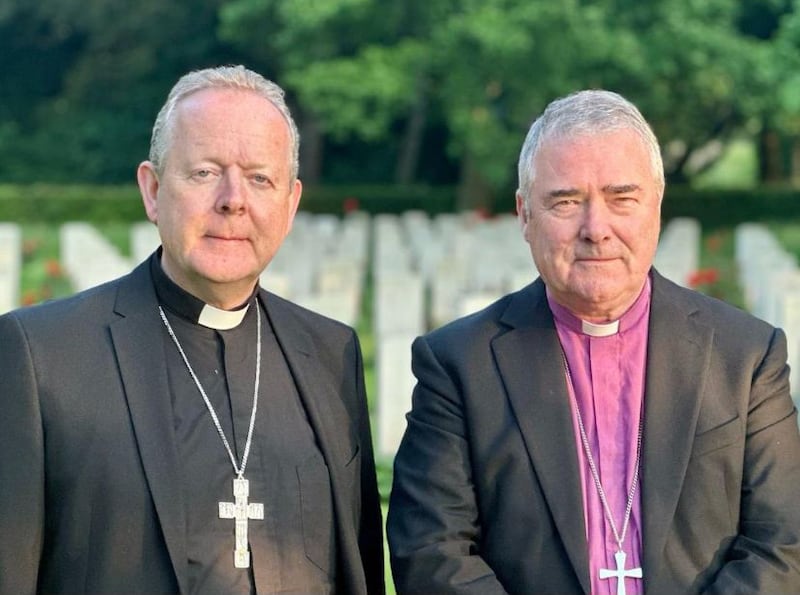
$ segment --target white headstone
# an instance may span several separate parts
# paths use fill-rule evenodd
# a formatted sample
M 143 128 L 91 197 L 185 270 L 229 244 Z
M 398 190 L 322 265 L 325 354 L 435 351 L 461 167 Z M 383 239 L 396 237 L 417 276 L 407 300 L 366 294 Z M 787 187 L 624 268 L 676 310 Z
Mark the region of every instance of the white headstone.
M 740 282 L 744 291 L 746 303 L 750 311 L 757 316 L 778 327 L 782 328 L 786 335 L 791 389 L 794 401 L 800 405 L 800 377 L 797 373 L 800 369 L 800 271 L 796 257 L 785 249 L 771 231 L 763 224 L 748 223 L 737 226 L 735 233 L 735 256 L 739 271 Z
M 662 232 L 654 262 L 655 268 L 665 277 L 682 286 L 688 286 L 693 273 L 699 270 L 701 229 L 698 221 L 691 218 L 675 218 L 668 223 Z
M 117 248 L 110 243 L 96 228 L 86 223 L 73 222 L 63 224 L 60 229 L 61 262 L 64 269 L 76 291 L 80 291 L 100 284 L 128 273 L 132 269 L 133 265 L 130 260 L 121 255 Z
M 774 303 L 772 311 L 774 315 L 774 324 L 782 329 L 786 335 L 787 345 L 787 360 L 790 367 L 792 395 L 796 402 L 800 402 L 800 346 L 800 268 L 792 271 L 784 272 L 780 279 L 773 275 L 774 286 L 772 286 Z
M 374 279 L 374 292 L 373 331 L 378 338 L 395 334 L 410 334 L 416 336 L 422 334 L 426 330 L 425 317 L 425 293 L 422 277 L 412 272 L 394 272 L 383 274 L 379 279 Z
M 22 254 L 21 245 L 21 231 L 18 225 L 11 223 L 0 223 L 0 315 L 19 306 L 19 301 Z
M 390 457 L 396 453 L 406 426 L 405 414 L 411 409 L 411 397 L 415 382 L 411 369 L 410 347 L 416 335 L 400 333 L 381 338 L 376 344 L 376 372 L 378 397 L 377 402 L 377 423 L 376 434 L 377 450 L 380 455 Z
M 773 289 L 770 283 L 774 278 L 780 278 L 787 272 L 791 272 L 797 268 L 796 260 L 792 255 L 785 251 L 776 238 L 765 225 L 749 223 L 737 226 L 735 233 L 735 257 L 747 307 L 756 315 L 774 324 L 776 315 L 773 309 L 774 301 L 771 295 Z
M 155 251 L 161 243 L 157 227 L 150 222 L 140 222 L 132 225 L 130 229 L 131 261 L 135 264 L 142 262 L 149 257 L 151 253 Z

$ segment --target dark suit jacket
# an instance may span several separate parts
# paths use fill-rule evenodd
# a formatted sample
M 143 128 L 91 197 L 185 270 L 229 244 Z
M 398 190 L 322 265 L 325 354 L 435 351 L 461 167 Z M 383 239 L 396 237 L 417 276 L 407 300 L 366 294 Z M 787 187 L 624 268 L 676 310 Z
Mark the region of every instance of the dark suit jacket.
M 13 312 L 0 317 L 0 594 L 5 595 L 40 593 L 173 593 L 186 591 L 187 565 L 184 508 L 178 480 L 178 466 L 160 317 L 147 261 L 128 276 L 64 300 Z M 358 340 L 352 329 L 261 291 L 261 295 L 327 465 L 331 482 L 339 558 L 338 579 L 340 593 L 383 593 L 381 520 Z
M 552 594 L 590 593 L 588 559 L 577 453 L 560 346 L 541 279 L 475 314 L 418 339 L 413 346 L 413 370 L 418 379 L 406 432 L 397 455 L 387 528 L 397 593 Z M 647 594 L 726 593 L 800 593 L 800 441 L 795 410 L 789 394 L 786 342 L 782 332 L 728 305 L 676 286 L 654 272 L 645 387 L 643 457 L 641 481 L 644 589 Z

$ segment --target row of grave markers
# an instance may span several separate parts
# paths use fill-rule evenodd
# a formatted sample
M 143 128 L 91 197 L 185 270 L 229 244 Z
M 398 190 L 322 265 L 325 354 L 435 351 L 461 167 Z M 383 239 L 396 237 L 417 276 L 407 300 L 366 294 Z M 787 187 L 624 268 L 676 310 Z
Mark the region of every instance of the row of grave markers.
M 800 405 L 800 382 L 797 371 L 800 370 L 800 270 L 796 257 L 784 249 L 774 235 L 764 225 L 749 223 L 739 225 L 735 232 L 735 258 L 739 272 L 739 280 L 744 292 L 745 302 L 749 311 L 784 331 L 787 340 L 788 362 L 792 371 L 792 393 L 796 404 Z
M 505 294 L 525 286 L 538 276 L 527 245 L 523 240 L 517 219 L 511 215 L 486 219 L 473 214 L 446 214 L 431 218 L 421 212 L 370 217 L 362 212 L 343 217 L 299 213 L 285 243 L 261 278 L 261 285 L 283 297 L 356 327 L 364 311 L 371 311 L 377 383 L 376 447 L 380 455 L 393 456 L 403 432 L 415 381 L 410 370 L 410 345 L 417 336 L 463 315 L 480 309 Z M 800 273 L 795 258 L 786 252 L 764 226 L 747 224 L 736 229 L 736 258 L 749 309 L 756 315 L 784 329 L 789 341 L 789 356 L 793 371 L 800 368 Z M 131 227 L 131 257 L 122 256 L 92 225 L 71 222 L 60 228 L 61 263 L 77 292 L 128 272 L 160 245 L 156 227 L 145 222 Z M 697 220 L 673 218 L 663 230 L 654 264 L 661 273 L 684 286 L 699 266 L 701 230 Z M 8 311 L 19 304 L 19 277 L 21 265 L 21 233 L 16 225 L 0 223 L 0 312 Z M 364 305 L 367 276 L 371 276 L 372 300 Z

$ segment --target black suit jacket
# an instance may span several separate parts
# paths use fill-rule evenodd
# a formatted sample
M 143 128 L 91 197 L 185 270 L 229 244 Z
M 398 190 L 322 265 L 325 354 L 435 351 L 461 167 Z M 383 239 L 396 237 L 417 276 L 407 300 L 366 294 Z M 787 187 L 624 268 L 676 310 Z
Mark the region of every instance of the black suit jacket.
M 406 432 L 397 455 L 387 528 L 397 593 L 554 594 L 590 593 L 588 559 L 577 452 L 560 345 L 541 279 L 475 314 L 418 339 L 413 346 L 412 366 L 418 380 Z M 784 333 L 730 306 L 679 287 L 654 272 L 644 402 L 644 428 L 641 483 L 644 588 L 647 594 L 724 593 L 800 593 L 800 443 L 795 409 L 790 397 Z
M 38 593 L 174 593 L 186 591 L 187 565 L 184 507 L 178 480 L 178 464 L 161 326 L 147 261 L 128 276 L 64 300 L 12 312 L 0 318 L 0 589 L 2 595 Z M 337 577 L 341 593 L 383 593 L 382 530 L 359 343 L 352 329 L 261 291 L 261 296 L 329 470 L 333 500 L 339 562 Z

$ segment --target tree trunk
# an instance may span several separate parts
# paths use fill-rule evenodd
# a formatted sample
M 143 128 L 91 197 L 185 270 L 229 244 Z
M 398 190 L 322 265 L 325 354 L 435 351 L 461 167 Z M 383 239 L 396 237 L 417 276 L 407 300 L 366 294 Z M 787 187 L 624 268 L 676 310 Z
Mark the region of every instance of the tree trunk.
M 396 184 L 410 184 L 416 180 L 416 173 L 419 160 L 427 116 L 429 99 L 426 84 L 419 84 L 416 99 L 406 126 L 399 150 L 398 159 L 396 163 L 394 179 Z
M 758 153 L 759 163 L 759 173 L 760 181 L 765 183 L 782 181 L 783 173 L 780 135 L 775 131 L 765 127 L 759 135 Z
M 789 178 L 793 187 L 800 187 L 800 140 L 796 137 L 792 137 L 790 141 L 791 161 L 791 170 L 789 173 Z
M 301 141 L 300 148 L 300 168 L 301 178 L 306 185 L 317 185 L 321 179 L 323 163 L 323 131 L 317 116 L 307 111 L 299 124 Z
M 461 159 L 460 176 L 456 200 L 458 211 L 479 210 L 491 212 L 492 208 L 493 198 L 491 188 L 481 174 L 473 157 L 466 153 Z

